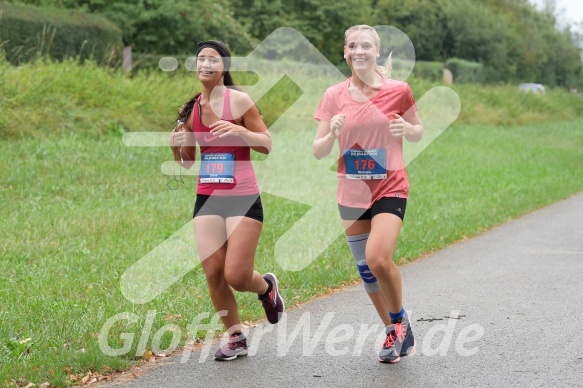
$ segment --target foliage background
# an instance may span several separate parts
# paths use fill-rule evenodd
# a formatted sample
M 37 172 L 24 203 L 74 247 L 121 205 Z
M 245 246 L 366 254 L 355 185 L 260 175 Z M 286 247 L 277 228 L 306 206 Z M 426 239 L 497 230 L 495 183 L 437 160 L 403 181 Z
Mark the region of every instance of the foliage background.
M 299 0 L 295 1 L 273 0 L 128 0 L 14 0 L 9 2 L 79 10 L 104 15 L 122 29 L 124 44 L 132 44 L 134 52 L 159 54 L 188 55 L 194 51 L 192 40 L 220 39 L 228 43 L 235 54 L 244 55 L 279 26 L 288 26 L 297 29 L 335 65 L 343 63 L 342 50 L 345 29 L 354 24 L 391 25 L 401 29 L 411 38 L 415 46 L 418 60 L 444 62 L 452 57 L 482 63 L 484 67 L 484 81 L 490 83 L 535 82 L 568 88 L 578 85 L 583 89 L 583 74 L 581 60 L 582 37 L 570 26 L 560 30 L 552 12 L 538 10 L 526 0 L 458 0 L 454 2 L 445 0 Z M 282 53 L 292 49 L 283 45 Z

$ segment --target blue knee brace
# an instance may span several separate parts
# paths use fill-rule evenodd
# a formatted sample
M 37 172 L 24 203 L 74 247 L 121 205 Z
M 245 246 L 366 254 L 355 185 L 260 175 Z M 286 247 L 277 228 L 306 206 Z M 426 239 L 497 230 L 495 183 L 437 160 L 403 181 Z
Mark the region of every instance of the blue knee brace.
M 369 234 L 368 233 L 360 235 L 352 236 L 347 236 L 348 244 L 355 259 L 359 273 L 363 281 L 363 287 L 368 293 L 372 293 L 380 291 L 380 287 L 375 276 L 371 272 L 366 262 L 366 258 L 365 254 L 366 250 L 366 245 Z

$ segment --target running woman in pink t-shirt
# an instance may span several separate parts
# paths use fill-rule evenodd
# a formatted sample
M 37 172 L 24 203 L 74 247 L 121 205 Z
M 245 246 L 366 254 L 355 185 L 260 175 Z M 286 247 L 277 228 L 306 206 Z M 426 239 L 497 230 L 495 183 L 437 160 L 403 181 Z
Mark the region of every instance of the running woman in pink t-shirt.
M 254 259 L 263 223 L 263 211 L 258 187 L 250 158 L 250 149 L 268 155 L 272 145 L 271 137 L 255 105 L 249 96 L 236 88 L 229 70 L 231 54 L 225 44 L 219 41 L 198 42 L 196 71 L 203 90 L 187 102 L 181 109 L 170 142 L 175 160 L 189 169 L 195 163 L 196 143 L 200 146 L 201 161 L 194 212 L 194 228 L 198 252 L 206 277 L 212 302 L 230 335 L 228 343 L 218 349 L 214 359 L 228 361 L 248 354 L 248 342 L 241 329 L 236 300 L 232 290 L 257 293 L 263 305 L 269 322 L 273 324 L 278 322 L 285 308 L 283 299 L 279 295 L 277 278 L 271 273 L 261 274 L 254 270 Z
M 379 362 L 395 363 L 415 350 L 415 342 L 408 318 L 402 304 L 402 283 L 399 268 L 393 261 L 393 254 L 404 217 L 409 188 L 408 180 L 403 161 L 403 138 L 412 142 L 420 142 L 423 132 L 422 124 L 416 112 L 415 102 L 408 83 L 390 80 L 390 56 L 386 68 L 375 65 L 380 51 L 380 39 L 373 27 L 358 25 L 348 29 L 345 34 L 344 56 L 353 73 L 349 79 L 327 89 L 314 116 L 319 122 L 312 153 L 319 159 L 329 155 L 335 142 L 339 143 L 340 152 L 337 175 L 338 179 L 337 200 L 349 246 L 354 257 L 365 288 L 386 328 L 386 339 L 379 354 Z

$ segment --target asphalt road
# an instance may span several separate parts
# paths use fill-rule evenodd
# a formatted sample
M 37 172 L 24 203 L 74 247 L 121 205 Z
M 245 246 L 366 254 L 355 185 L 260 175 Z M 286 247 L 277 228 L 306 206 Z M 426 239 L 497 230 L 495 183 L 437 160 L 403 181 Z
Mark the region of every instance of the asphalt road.
M 479 236 L 453 245 L 417 262 L 402 267 L 405 308 L 409 311 L 417 344 L 417 352 L 394 365 L 377 363 L 377 354 L 382 341 L 382 325 L 360 285 L 290 310 L 282 321 L 275 326 L 263 323 L 248 332 L 251 342 L 250 355 L 230 362 L 219 362 L 212 360 L 217 344 L 191 353 L 185 363 L 182 352 L 142 371 L 137 378 L 116 378 L 106 385 L 129 387 L 370 387 L 512 386 L 527 387 L 550 386 L 560 387 L 583 386 L 583 193 L 491 230 Z

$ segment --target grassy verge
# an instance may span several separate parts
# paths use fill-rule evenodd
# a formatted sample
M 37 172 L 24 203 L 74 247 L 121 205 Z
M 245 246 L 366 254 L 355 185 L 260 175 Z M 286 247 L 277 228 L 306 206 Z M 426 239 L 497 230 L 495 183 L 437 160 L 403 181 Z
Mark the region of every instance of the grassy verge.
M 195 193 L 195 179 L 188 177 L 178 191 L 167 190 L 168 176 L 161 175 L 159 166 L 171 156 L 166 148 L 124 147 L 119 131 L 166 128 L 176 107 L 188 92 L 183 89 L 175 95 L 180 77 L 145 75 L 130 79 L 87 66 L 75 70 L 75 64 L 67 63 L 3 69 L 0 132 L 3 138 L 0 144 L 0 215 L 1 219 L 0 272 L 0 382 L 39 383 L 47 381 L 56 386 L 73 385 L 70 375 L 83 376 L 88 370 L 105 372 L 125 369 L 143 355 L 135 352 L 149 313 L 155 317 L 145 339 L 146 349 L 151 349 L 155 331 L 168 324 L 174 324 L 182 343 L 186 340 L 188 324 L 200 313 L 213 313 L 201 267 L 197 267 L 155 300 L 142 305 L 131 304 L 120 292 L 120 278 L 125 270 L 189 221 Z M 468 117 L 446 131 L 408 167 L 412 189 L 406 220 L 394 260 L 407 261 L 583 190 L 583 118 L 557 122 L 550 120 L 515 126 L 476 125 Z M 266 192 L 263 196 L 266 220 L 256 262 L 258 271 L 277 271 L 288 307 L 356 280 L 357 274 L 342 236 L 305 269 L 295 272 L 281 270 L 273 256 L 276 242 L 310 207 Z M 122 312 L 136 314 L 137 322 L 120 321 L 110 330 L 109 346 L 120 349 L 125 345 L 122 333 L 133 334 L 129 351 L 119 356 L 107 356 L 101 351 L 97 339 L 106 320 Z M 313 139 L 314 127 L 299 127 L 296 122 L 285 120 L 274 129 L 275 144 L 289 145 L 297 139 Z M 263 312 L 254 295 L 237 294 L 242 320 L 262 319 Z M 558 104 L 579 113 L 572 95 L 550 96 L 549 108 Z M 288 97 L 271 96 L 284 109 L 297 93 L 288 89 Z M 68 78 L 67 66 L 78 72 L 80 86 Z M 34 126 L 21 126 L 15 120 L 26 113 Z M 160 346 L 169 346 L 173 333 L 167 332 L 161 338 Z M 420 95 L 433 85 L 413 82 Z M 262 109 L 267 113 L 270 102 L 267 98 Z M 522 111 L 529 112 L 530 101 Z
M 110 133 L 118 134 L 127 131 L 167 131 L 171 129 L 178 108 L 201 87 L 194 81 L 194 74 L 185 70 L 174 73 L 150 72 L 140 72 L 131 78 L 119 71 L 107 71 L 90 62 L 81 66 L 74 60 L 58 63 L 39 61 L 17 67 L 10 66 L 0 57 L 0 139 L 30 136 L 41 138 L 72 132 L 80 132 L 99 136 Z M 490 124 L 499 125 L 532 124 L 569 120 L 583 116 L 583 97 L 557 89 L 548 91 L 546 97 L 519 92 L 516 85 L 479 87 L 475 85 L 453 85 L 462 102 L 462 111 L 457 124 Z M 301 120 L 311 119 L 322 93 L 333 81 L 326 72 L 289 64 L 278 69 L 276 73 L 262 72 L 261 78 L 276 86 L 257 101 L 268 126 L 274 123 L 302 94 L 306 97 Z M 420 98 L 425 92 L 438 84 L 411 78 L 410 83 L 416 98 Z M 237 73 L 235 81 L 240 84 L 255 84 L 258 79 L 257 74 Z M 291 74 L 291 78 L 283 76 L 284 72 Z

